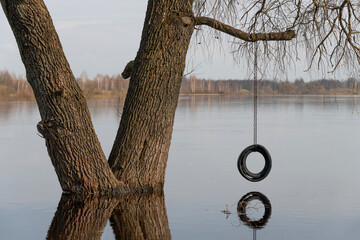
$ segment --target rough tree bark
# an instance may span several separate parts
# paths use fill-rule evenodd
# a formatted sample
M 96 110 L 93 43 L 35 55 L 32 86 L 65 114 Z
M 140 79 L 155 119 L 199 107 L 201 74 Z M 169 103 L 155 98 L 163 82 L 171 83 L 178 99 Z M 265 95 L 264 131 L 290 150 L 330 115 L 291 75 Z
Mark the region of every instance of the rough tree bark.
M 15 36 L 26 71 L 27 78 L 34 92 L 42 120 L 38 124 L 38 130 L 45 139 L 48 151 L 63 191 L 79 193 L 94 193 L 112 191 L 118 188 L 119 183 L 109 167 L 93 127 L 87 105 L 82 92 L 77 84 L 66 58 L 51 18 L 45 5 L 42 0 L 13 0 L 9 1 L 1 0 L 2 6 Z
M 192 14 L 192 1 L 149 0 L 140 47 L 134 62 L 129 87 L 117 136 L 109 158 L 110 165 L 116 176 L 132 188 L 155 191 L 163 189 L 165 173 L 173 126 L 175 112 L 178 100 L 180 87 L 182 79 L 189 42 L 194 29 L 194 22 L 191 18 Z

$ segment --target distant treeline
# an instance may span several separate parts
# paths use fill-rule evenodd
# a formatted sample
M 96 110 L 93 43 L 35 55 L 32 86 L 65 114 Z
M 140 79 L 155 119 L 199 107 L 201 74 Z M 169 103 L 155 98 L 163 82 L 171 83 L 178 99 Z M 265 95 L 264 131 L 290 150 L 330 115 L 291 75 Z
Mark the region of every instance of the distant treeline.
M 306 82 L 302 79 L 297 79 L 293 82 L 287 81 L 261 80 L 258 85 L 260 94 L 269 95 L 346 95 L 359 93 L 360 83 L 359 79 L 350 78 L 344 81 L 328 79 L 323 79 L 314 81 Z M 183 77 L 180 94 L 251 94 L 253 90 L 253 80 L 211 80 L 199 79 L 194 76 L 187 78 Z M 124 99 L 129 85 L 129 80 L 122 78 L 120 74 L 112 76 L 99 74 L 91 80 L 85 72 L 76 80 L 83 91 L 86 98 L 117 98 Z M 25 77 L 10 73 L 6 70 L 0 70 L 0 100 L 33 100 L 34 98 L 32 90 Z
M 83 72 L 77 80 L 80 87 L 83 91 L 86 98 L 116 98 L 125 99 L 129 83 L 129 79 L 124 79 L 120 74 L 112 76 L 100 74 L 97 74 L 93 80 L 89 78 L 86 72 Z
M 86 98 L 90 99 L 97 98 L 119 98 L 124 99 L 128 88 L 129 81 L 123 78 L 119 75 L 112 76 L 100 74 L 96 75 L 94 79 L 90 79 L 86 73 L 87 72 L 83 72 L 80 77 L 76 79 L 80 87 L 83 91 Z M 35 99 L 31 88 L 29 84 L 23 76 L 18 76 L 13 73 L 10 73 L 6 70 L 0 70 L 0 100 L 33 100 Z
M 286 81 L 262 80 L 258 82 L 258 93 L 265 95 L 339 95 L 359 94 L 360 83 L 359 79 L 350 78 L 345 81 L 342 81 L 330 79 L 324 79 L 306 82 L 302 79 L 296 79 L 294 82 Z M 199 79 L 192 75 L 191 77 L 182 79 L 181 94 L 249 94 L 253 92 L 254 80 L 211 80 Z
M 7 100 L 11 99 L 22 100 L 30 100 L 34 99 L 34 97 L 30 86 L 23 76 L 19 76 L 14 74 L 15 73 L 10 73 L 6 70 L 1 71 L 0 69 L 0 100 Z

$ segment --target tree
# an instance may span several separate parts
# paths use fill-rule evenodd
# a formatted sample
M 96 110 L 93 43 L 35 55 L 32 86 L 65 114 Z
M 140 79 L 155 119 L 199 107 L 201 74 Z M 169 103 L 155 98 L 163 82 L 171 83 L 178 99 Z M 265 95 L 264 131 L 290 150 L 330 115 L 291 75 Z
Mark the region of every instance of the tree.
M 286 56 L 293 56 L 291 50 L 302 44 L 310 51 L 310 63 L 327 59 L 336 68 L 342 60 L 359 60 L 359 37 L 357 28 L 360 21 L 358 15 L 359 5 L 358 1 L 342 0 L 311 1 L 289 0 L 226 1 L 186 0 L 181 1 L 161 0 L 149 0 L 139 50 L 135 59 L 124 74 L 131 78 L 119 128 L 108 162 L 101 148 L 93 127 L 84 96 L 75 79 L 64 54 L 61 44 L 43 0 L 0 0 L 4 11 L 15 36 L 26 71 L 27 78 L 34 92 L 42 120 L 37 125 L 39 133 L 44 137 L 48 151 L 61 185 L 63 191 L 85 194 L 108 194 L 134 192 L 162 191 L 175 113 L 189 45 L 195 28 L 206 26 L 239 39 L 234 45 L 242 57 L 248 58 L 247 53 L 253 42 L 260 42 L 264 57 L 281 60 Z M 292 44 L 285 43 L 291 40 Z
M 297 91 L 296 86 L 288 81 L 284 82 L 281 82 L 280 85 L 279 92 L 282 94 L 296 94 Z
M 82 85 L 82 89 L 85 90 L 86 86 L 86 84 L 89 80 L 89 78 L 86 72 L 87 71 L 83 71 L 80 76 L 79 83 L 80 84 Z

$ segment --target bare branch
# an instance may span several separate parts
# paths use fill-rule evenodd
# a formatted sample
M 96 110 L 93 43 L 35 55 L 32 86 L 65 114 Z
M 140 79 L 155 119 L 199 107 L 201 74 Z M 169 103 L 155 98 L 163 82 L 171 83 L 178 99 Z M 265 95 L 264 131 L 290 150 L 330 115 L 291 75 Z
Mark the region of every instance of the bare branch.
M 274 64 L 278 70 L 289 69 L 284 64 L 292 62 L 302 56 L 307 58 L 310 69 L 314 64 L 317 68 L 330 67 L 332 71 L 343 67 L 355 73 L 360 67 L 360 2 L 356 0 L 254 0 L 250 1 L 244 0 L 195 0 L 194 9 L 195 21 L 196 25 L 206 25 L 217 31 L 221 31 L 236 39 L 228 39 L 231 44 L 230 52 L 234 54 L 237 60 L 249 59 L 245 62 L 251 62 L 252 50 L 252 41 L 262 41 L 259 50 L 262 54 L 261 65 L 267 65 L 270 61 L 273 70 Z M 196 31 L 201 34 L 206 31 Z
M 195 24 L 198 25 L 206 25 L 210 27 L 230 35 L 248 42 L 263 41 L 271 41 L 292 40 L 296 35 L 294 30 L 287 30 L 283 32 L 258 33 L 248 33 L 238 29 L 232 27 L 226 24 L 220 22 L 214 19 L 206 17 L 195 17 Z

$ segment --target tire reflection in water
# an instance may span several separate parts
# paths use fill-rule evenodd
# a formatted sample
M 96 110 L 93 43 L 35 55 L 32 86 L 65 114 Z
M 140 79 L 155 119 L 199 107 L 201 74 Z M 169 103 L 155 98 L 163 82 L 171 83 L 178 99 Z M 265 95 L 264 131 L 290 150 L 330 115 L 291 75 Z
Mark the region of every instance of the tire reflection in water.
M 265 226 L 270 218 L 272 209 L 269 199 L 266 196 L 259 192 L 249 192 L 240 199 L 237 206 L 237 211 L 239 218 L 244 224 L 253 229 L 253 239 L 256 240 L 256 230 L 265 227 Z M 250 214 L 256 215 L 256 213 L 260 212 L 260 209 L 263 209 L 263 214 L 261 218 L 255 217 Z

